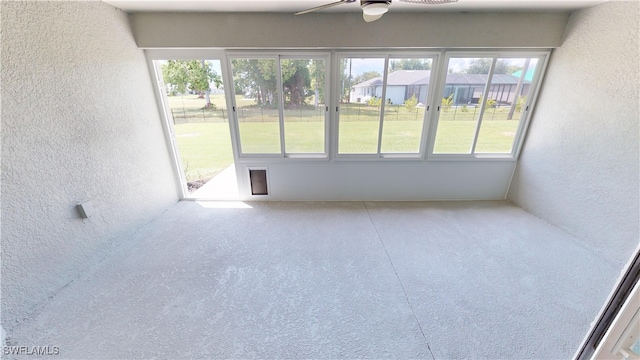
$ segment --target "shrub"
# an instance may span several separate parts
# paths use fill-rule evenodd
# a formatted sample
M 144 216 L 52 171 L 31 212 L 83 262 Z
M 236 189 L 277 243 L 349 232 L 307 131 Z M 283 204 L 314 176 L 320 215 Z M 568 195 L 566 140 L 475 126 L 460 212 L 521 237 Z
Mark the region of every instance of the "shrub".
M 412 111 L 416 110 L 418 102 L 416 97 L 414 93 L 411 98 L 404 101 L 404 105 L 408 111 L 412 112 Z
M 526 96 L 519 96 L 516 103 L 515 107 L 515 111 L 517 112 L 521 112 L 525 104 L 527 99 Z
M 452 93 L 449 97 L 445 98 L 442 99 L 441 104 L 443 110 L 445 111 L 449 111 L 450 108 L 453 103 L 453 95 Z
M 373 97 L 368 100 L 368 104 L 369 106 L 373 106 L 377 107 L 381 106 L 381 98 Z
M 468 112 L 468 109 L 466 104 L 463 104 L 461 108 L 461 112 Z
M 489 108 L 495 108 L 497 105 L 497 101 L 494 99 L 490 99 L 486 100 L 486 107 Z M 485 96 L 481 96 L 479 100 L 478 99 L 478 104 L 482 104 L 484 97 Z

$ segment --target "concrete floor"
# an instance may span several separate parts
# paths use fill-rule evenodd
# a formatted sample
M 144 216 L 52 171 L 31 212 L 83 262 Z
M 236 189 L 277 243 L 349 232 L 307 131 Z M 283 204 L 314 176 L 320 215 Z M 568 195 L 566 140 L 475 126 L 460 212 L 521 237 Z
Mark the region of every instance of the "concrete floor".
M 61 358 L 411 358 L 434 359 L 465 358 L 515 358 L 558 359 L 572 356 L 615 282 L 621 265 L 605 260 L 563 231 L 505 202 L 454 202 L 380 203 L 361 202 L 293 203 L 287 202 L 253 203 L 181 202 L 121 246 L 116 253 L 53 297 L 34 317 L 11 330 L 10 345 L 59 346 Z
M 233 200 L 239 200 L 239 193 L 236 173 L 235 164 L 232 164 L 191 194 L 190 197 L 197 199 Z

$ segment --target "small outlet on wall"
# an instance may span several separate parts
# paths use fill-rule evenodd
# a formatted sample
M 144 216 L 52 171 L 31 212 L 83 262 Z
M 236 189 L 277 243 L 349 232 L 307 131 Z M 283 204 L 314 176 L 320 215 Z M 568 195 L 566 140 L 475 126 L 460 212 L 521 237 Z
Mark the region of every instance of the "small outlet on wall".
M 88 218 L 92 216 L 94 212 L 93 204 L 89 201 L 87 201 L 77 205 L 76 207 L 81 218 Z

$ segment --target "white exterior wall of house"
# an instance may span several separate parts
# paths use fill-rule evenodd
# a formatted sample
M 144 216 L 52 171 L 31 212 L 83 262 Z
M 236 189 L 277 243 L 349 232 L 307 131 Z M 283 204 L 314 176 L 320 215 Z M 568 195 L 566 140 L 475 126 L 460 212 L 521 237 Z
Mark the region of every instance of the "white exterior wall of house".
M 10 332 L 13 325 L 30 317 L 44 302 L 108 255 L 142 226 L 158 216 L 178 199 L 177 189 L 144 55 L 134 42 L 126 14 L 102 2 L 1 1 L 2 42 L 2 208 L 2 326 Z M 90 200 L 94 211 L 90 218 L 81 219 L 75 205 Z
M 351 97 L 351 102 L 358 103 L 365 103 L 372 97 L 376 94 L 376 87 L 361 86 L 357 87 L 354 87 L 350 95 Z
M 420 91 L 419 97 L 418 99 L 419 103 L 425 104 L 429 88 L 428 84 L 423 86 L 421 86 Z
M 374 90 L 375 94 L 375 95 L 377 98 L 381 98 L 382 96 L 382 87 L 380 86 L 376 86 Z
M 400 105 L 404 103 L 405 99 L 406 90 L 406 86 L 388 86 L 386 90 L 386 99 L 390 99 L 392 104 L 395 105 Z
M 640 165 L 639 152 L 640 85 L 639 58 L 640 3 L 614 1 L 573 13 L 567 26 L 564 44 L 553 53 L 519 163 L 508 194 L 508 199 L 532 213 L 566 230 L 600 253 L 623 264 L 627 261 L 639 242 Z

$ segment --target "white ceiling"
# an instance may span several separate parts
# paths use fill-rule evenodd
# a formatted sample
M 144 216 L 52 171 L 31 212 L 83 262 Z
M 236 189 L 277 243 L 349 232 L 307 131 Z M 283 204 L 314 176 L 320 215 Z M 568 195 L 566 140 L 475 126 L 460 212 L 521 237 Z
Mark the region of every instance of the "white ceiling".
M 336 0 L 202 0 L 103 0 L 103 1 L 127 12 L 140 12 L 144 11 L 157 12 L 166 12 L 170 11 L 181 12 L 281 12 L 290 13 L 329 3 Z M 526 11 L 571 11 L 607 2 L 609 0 L 460 0 L 455 4 L 435 5 L 410 4 L 395 0 L 390 7 L 391 12 L 463 12 Z M 360 11 L 359 0 L 353 3 L 343 4 L 322 11 L 325 12 L 343 12 Z

